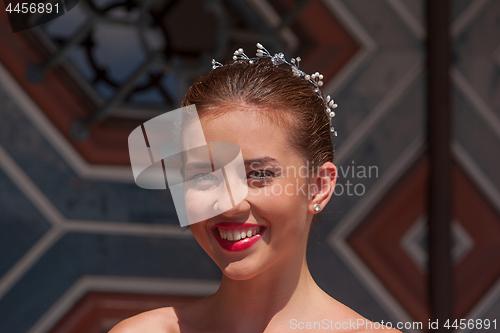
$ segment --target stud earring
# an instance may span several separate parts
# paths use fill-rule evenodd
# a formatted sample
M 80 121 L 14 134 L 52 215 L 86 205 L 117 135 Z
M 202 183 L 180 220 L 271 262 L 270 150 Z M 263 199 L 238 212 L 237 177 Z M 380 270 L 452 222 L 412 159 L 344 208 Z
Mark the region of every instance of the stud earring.
M 314 204 L 313 207 L 314 212 L 320 212 L 321 208 L 319 204 Z

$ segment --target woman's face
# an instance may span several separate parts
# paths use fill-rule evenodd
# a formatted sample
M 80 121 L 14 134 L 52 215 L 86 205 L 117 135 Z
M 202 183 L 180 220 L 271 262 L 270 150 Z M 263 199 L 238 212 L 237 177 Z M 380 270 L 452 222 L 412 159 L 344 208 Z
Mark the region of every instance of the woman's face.
M 248 194 L 244 200 L 221 214 L 191 225 L 191 230 L 198 242 L 229 278 L 240 280 L 248 279 L 272 267 L 282 267 L 292 262 L 302 261 L 305 251 L 312 214 L 310 206 L 311 201 L 309 196 L 314 190 L 304 161 L 288 143 L 288 130 L 280 127 L 262 115 L 261 110 L 251 110 L 252 106 L 236 105 L 230 110 L 217 117 L 200 117 L 206 142 L 232 142 L 240 147 L 245 164 L 246 180 L 248 184 Z M 204 184 L 213 180 L 206 174 L 190 175 L 190 179 L 198 179 Z M 246 238 L 235 241 L 244 233 Z

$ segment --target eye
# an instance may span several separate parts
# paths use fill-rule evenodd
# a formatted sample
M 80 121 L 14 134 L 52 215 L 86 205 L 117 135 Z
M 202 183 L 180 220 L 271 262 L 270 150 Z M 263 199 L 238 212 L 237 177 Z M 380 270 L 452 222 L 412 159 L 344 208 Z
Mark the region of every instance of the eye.
M 213 186 L 218 186 L 220 182 L 219 181 L 219 180 L 214 174 L 210 173 L 201 173 L 194 175 L 191 179 L 192 183 L 194 187 L 200 190 L 206 190 L 212 187 Z
M 247 174 L 247 178 L 258 179 L 262 179 L 271 178 L 275 176 L 276 175 L 272 172 L 267 170 L 253 170 Z
M 194 180 L 198 182 L 211 181 L 218 181 L 218 178 L 214 175 L 210 173 L 201 173 L 194 175 L 192 178 L 192 180 Z
M 247 174 L 247 178 L 248 184 L 251 187 L 262 187 L 270 184 L 276 175 L 275 173 L 268 170 L 253 170 Z

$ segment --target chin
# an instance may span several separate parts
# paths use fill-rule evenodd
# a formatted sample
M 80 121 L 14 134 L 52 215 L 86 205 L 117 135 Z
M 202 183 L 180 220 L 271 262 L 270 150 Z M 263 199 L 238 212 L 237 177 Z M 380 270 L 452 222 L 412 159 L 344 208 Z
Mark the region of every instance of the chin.
M 228 278 L 232 280 L 242 281 L 251 279 L 256 276 L 261 272 L 255 268 L 242 262 L 243 260 L 236 262 L 232 262 L 224 267 L 220 267 L 224 275 Z
M 262 273 L 265 269 L 262 264 L 263 264 L 262 259 L 263 260 L 262 256 L 253 256 L 257 253 L 253 253 L 253 254 L 241 256 L 237 258 L 219 257 L 211 256 L 214 261 L 220 268 L 224 276 L 232 280 L 239 280 L 237 281 L 249 280 L 253 278 Z

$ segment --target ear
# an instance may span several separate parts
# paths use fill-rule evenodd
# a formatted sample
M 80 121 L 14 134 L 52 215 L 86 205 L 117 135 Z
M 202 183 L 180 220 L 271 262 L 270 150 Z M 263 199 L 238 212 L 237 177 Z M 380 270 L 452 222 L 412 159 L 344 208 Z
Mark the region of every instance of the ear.
M 335 165 L 331 162 L 325 162 L 319 170 L 317 174 L 311 179 L 311 184 L 315 185 L 317 191 L 315 193 L 311 198 L 308 209 L 309 213 L 315 214 L 324 209 L 333 194 L 337 178 L 337 169 Z M 318 212 L 313 208 L 318 204 L 320 208 Z

